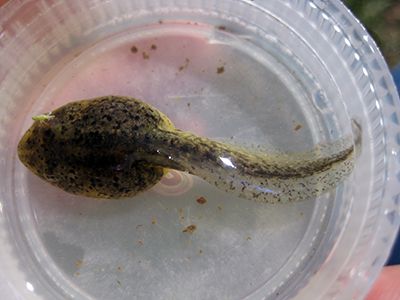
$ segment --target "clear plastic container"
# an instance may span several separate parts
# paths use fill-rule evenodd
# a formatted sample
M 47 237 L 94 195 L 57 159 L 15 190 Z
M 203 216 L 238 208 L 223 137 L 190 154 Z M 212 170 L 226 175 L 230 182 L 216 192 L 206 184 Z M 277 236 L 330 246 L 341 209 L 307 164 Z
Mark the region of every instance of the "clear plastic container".
M 399 225 L 400 180 L 398 151 L 400 142 L 399 99 L 385 62 L 371 38 L 340 1 L 258 1 L 240 0 L 62 1 L 12 1 L 0 10 L 0 171 L 0 299 L 362 299 L 383 266 Z M 201 180 L 184 173 L 172 171 L 154 188 L 132 199 L 119 201 L 99 201 L 67 194 L 34 177 L 19 161 L 16 155 L 16 146 L 23 132 L 30 126 L 32 115 L 49 111 L 66 102 L 109 94 L 129 95 L 151 103 L 169 116 L 177 127 L 219 140 L 251 147 L 284 151 L 303 151 L 351 133 L 351 119 L 357 120 L 362 126 L 362 151 L 352 175 L 334 191 L 306 202 L 272 205 L 240 199 L 218 190 Z M 184 229 L 191 225 L 197 226 L 193 232 Z

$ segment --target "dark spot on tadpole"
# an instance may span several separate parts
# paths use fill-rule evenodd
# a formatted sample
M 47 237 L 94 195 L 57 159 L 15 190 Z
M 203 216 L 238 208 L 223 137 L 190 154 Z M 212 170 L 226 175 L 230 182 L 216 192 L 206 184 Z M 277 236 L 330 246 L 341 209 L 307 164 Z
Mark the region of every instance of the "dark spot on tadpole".
M 190 151 L 191 147 L 190 146 L 186 144 L 182 144 L 180 147 L 180 151 L 184 154 L 186 154 Z
M 222 67 L 218 67 L 217 70 L 217 74 L 221 74 L 224 73 L 225 69 L 224 66 L 220 66 Z
M 222 25 L 218 25 L 220 26 L 217 26 L 217 29 L 222 31 L 226 31 L 227 27 L 226 29 L 226 26 Z
M 145 52 L 142 52 L 143 59 L 147 60 L 148 59 L 151 57 Z
M 163 24 L 163 20 L 159 20 L 158 22 L 159 24 Z
M 187 106 L 190 107 L 191 105 L 190 101 L 189 103 L 188 101 Z
M 205 198 L 202 196 L 200 197 L 197 199 L 196 198 L 197 203 L 202 204 L 208 203 L 207 202 L 206 198 Z
M 137 53 L 138 52 L 138 48 L 136 46 L 132 46 L 131 48 L 131 52 L 133 53 Z
M 196 229 L 197 229 L 196 225 L 193 224 L 188 226 L 181 232 L 186 233 L 193 234 Z
M 151 50 L 156 50 L 157 48 L 158 47 L 154 44 L 151 45 Z

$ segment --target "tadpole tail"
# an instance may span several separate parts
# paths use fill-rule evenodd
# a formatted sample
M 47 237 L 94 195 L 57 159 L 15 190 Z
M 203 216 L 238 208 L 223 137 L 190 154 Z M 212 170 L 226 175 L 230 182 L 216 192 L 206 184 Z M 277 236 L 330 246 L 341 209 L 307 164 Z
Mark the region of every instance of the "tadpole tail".
M 334 188 L 352 172 L 355 159 L 360 150 L 361 144 L 361 127 L 357 122 L 352 121 L 353 136 L 340 139 L 330 144 L 316 146 L 312 151 L 301 153 L 255 153 L 230 145 L 215 141 L 186 132 L 175 130 L 160 130 L 152 133 L 154 140 L 150 143 L 146 143 L 142 157 L 151 163 L 165 167 L 187 172 L 200 177 L 216 187 L 242 197 L 270 203 L 296 201 L 313 198 Z

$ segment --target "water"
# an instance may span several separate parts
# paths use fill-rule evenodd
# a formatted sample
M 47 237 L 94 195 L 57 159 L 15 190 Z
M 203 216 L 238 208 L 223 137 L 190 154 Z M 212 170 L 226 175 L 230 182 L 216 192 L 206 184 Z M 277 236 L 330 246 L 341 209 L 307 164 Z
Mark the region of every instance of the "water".
M 29 195 L 29 205 L 25 208 L 33 210 L 37 242 L 42 246 L 34 251 L 48 267 L 55 263 L 53 268 L 56 280 L 71 288 L 72 294 L 100 299 L 159 299 L 161 294 L 163 299 L 230 299 L 243 298 L 268 281 L 271 291 L 282 285 L 302 267 L 312 253 L 325 226 L 329 195 L 325 195 L 318 200 L 284 205 L 268 205 L 237 198 L 220 191 L 203 181 L 184 173 L 172 171 L 154 188 L 130 200 L 101 201 L 69 195 L 41 181 L 16 163 L 16 188 L 19 194 Z M 228 29 L 192 24 L 158 24 L 144 29 L 128 31 L 97 43 L 70 56 L 58 69 L 55 76 L 43 83 L 45 87 L 26 116 L 25 129 L 32 122 L 27 117 L 49 111 L 69 101 L 106 95 L 129 95 L 146 101 L 165 113 L 178 128 L 215 139 L 258 149 L 299 151 L 312 148 L 326 133 L 313 100 L 313 94 L 323 99 L 315 84 L 305 74 L 300 79 L 295 61 L 287 66 L 288 54 L 272 48 L 267 53 L 253 43 L 250 36 L 233 36 Z M 199 197 L 206 199 L 206 203 L 199 204 Z

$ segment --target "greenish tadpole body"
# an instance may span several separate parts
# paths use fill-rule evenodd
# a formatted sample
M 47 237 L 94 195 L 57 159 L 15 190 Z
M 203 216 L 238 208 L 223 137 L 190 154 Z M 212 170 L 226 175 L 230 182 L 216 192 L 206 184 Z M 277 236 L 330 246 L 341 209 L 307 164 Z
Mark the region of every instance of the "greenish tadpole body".
M 361 127 L 353 120 L 353 136 L 341 139 L 328 145 L 321 145 L 308 152 L 291 154 L 279 153 L 257 153 L 219 142 L 176 129 L 170 120 L 159 110 L 137 99 L 119 96 L 108 96 L 68 103 L 48 114 L 37 116 L 33 124 L 24 135 L 18 144 L 18 154 L 21 161 L 28 169 L 46 181 L 70 193 L 100 198 L 121 198 L 130 197 L 150 188 L 158 182 L 168 169 L 180 170 L 200 177 L 216 187 L 239 196 L 269 203 L 297 201 L 313 198 L 334 188 L 352 172 L 359 147 L 361 143 Z

